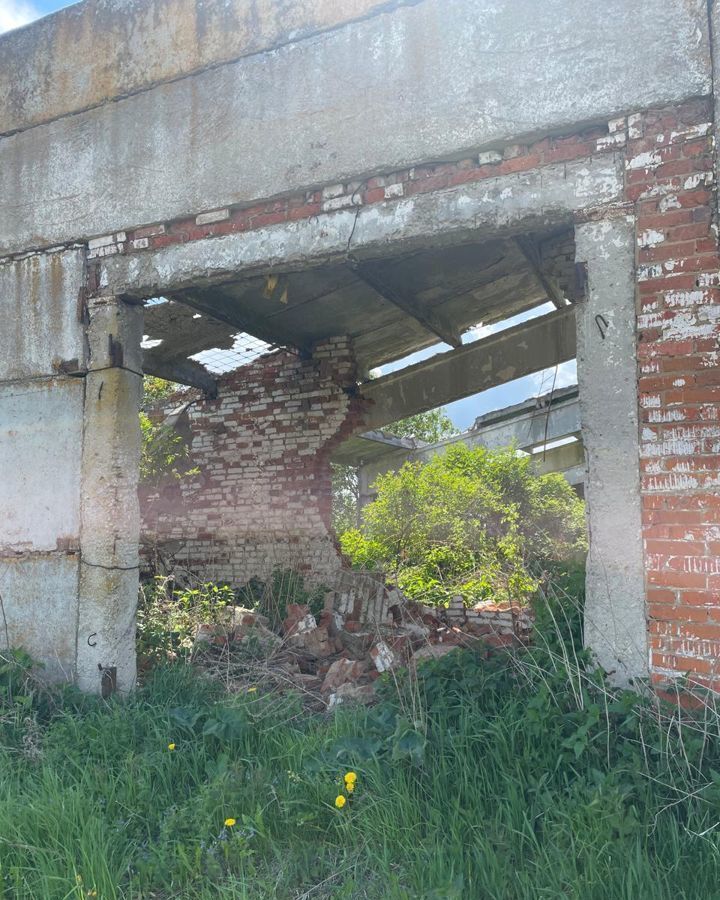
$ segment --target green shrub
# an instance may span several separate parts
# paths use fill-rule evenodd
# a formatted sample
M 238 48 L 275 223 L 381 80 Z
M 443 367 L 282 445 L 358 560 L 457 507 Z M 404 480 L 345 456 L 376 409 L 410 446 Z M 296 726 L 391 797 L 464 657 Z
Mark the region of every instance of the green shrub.
M 381 475 L 376 482 L 377 499 L 365 509 L 362 530 L 350 529 L 340 536 L 342 550 L 358 568 L 380 568 L 393 575 L 409 597 L 442 604 L 455 594 L 462 594 L 469 604 L 488 599 L 500 600 L 527 599 L 541 583 L 530 571 L 539 563 L 577 559 L 586 549 L 584 506 L 565 479 L 555 474 L 538 476 L 533 473 L 529 457 L 517 454 L 513 449 L 494 451 L 457 444 L 427 463 L 406 463 L 399 471 Z

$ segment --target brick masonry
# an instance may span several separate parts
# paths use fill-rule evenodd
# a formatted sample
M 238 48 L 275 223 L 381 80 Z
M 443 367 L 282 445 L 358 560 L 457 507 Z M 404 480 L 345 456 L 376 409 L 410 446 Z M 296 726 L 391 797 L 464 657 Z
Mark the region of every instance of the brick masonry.
M 545 138 L 530 145 L 513 145 L 457 161 L 436 163 L 339 184 L 253 206 L 210 211 L 185 219 L 132 229 L 96 243 L 90 255 L 145 252 L 169 245 L 326 214 L 343 208 L 392 203 L 415 194 L 438 191 L 497 176 L 608 153 L 625 153 L 625 202 L 613 210 L 590 208 L 582 217 L 635 214 L 637 225 L 638 372 L 641 454 L 640 462 L 651 678 L 659 686 L 687 674 L 700 685 L 720 689 L 720 286 L 712 102 L 703 98 L 676 108 L 639 112 L 575 134 Z M 207 571 L 235 579 L 266 570 L 280 557 L 322 575 L 339 562 L 329 527 L 329 448 L 360 414 L 341 388 L 315 381 L 315 366 L 331 367 L 338 385 L 352 381 L 350 350 L 342 341 L 319 349 L 317 361 L 302 363 L 283 355 L 253 365 L 224 384 L 220 400 L 193 408 L 191 422 L 198 429 L 192 449 L 205 474 L 182 489 L 184 521 L 161 514 L 157 527 L 166 536 L 188 539 L 189 559 L 207 562 Z
M 191 432 L 191 462 L 201 471 L 143 499 L 143 541 L 146 558 L 154 545 L 173 548 L 175 562 L 191 569 L 204 579 L 226 581 L 240 586 L 252 577 L 267 578 L 275 567 L 292 568 L 308 574 L 310 582 L 330 582 L 342 564 L 331 526 L 331 474 L 329 455 L 334 445 L 355 430 L 362 404 L 352 396 L 356 378 L 353 358 L 347 341 L 339 337 L 317 346 L 312 360 L 303 360 L 288 352 L 271 352 L 223 379 L 217 399 L 210 401 L 196 397 L 187 410 Z
M 644 113 L 631 123 L 626 164 L 626 194 L 637 210 L 638 335 L 641 471 L 651 676 L 659 686 L 687 673 L 699 685 L 720 689 L 720 365 L 720 287 L 713 148 L 713 119 L 711 102 L 699 101 L 678 109 Z

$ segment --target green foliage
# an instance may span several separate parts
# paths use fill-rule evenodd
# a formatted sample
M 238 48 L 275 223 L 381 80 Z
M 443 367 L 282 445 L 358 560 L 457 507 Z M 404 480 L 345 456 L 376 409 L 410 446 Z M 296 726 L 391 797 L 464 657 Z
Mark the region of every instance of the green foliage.
M 528 654 L 490 659 L 459 650 L 383 684 L 376 706 L 321 715 L 303 714 L 298 697 L 263 692 L 223 694 L 218 682 L 198 677 L 188 665 L 157 669 L 144 687 L 125 700 L 64 702 L 28 737 L 27 723 L 13 716 L 0 748 L 0 896 L 7 898 L 137 900 L 141 898 L 291 900 L 306 896 L 328 900 L 477 900 L 535 900 L 564 897 L 588 900 L 703 900 L 716 896 L 720 870 L 720 721 L 711 704 L 697 717 L 676 708 L 665 710 L 633 694 L 610 691 L 582 658 L 570 667 L 550 646 L 561 646 L 563 635 L 555 635 Z M 342 785 L 348 770 L 358 774 L 352 795 Z M 9 698 L 0 690 L 0 722 L 7 718 Z M 341 810 L 333 802 L 341 792 L 349 798 Z
M 143 383 L 144 392 L 141 410 L 139 414 L 142 441 L 140 467 L 140 480 L 144 485 L 157 486 L 166 478 L 179 479 L 197 473 L 198 469 L 188 466 L 189 447 L 184 437 L 173 428 L 153 416 L 152 411 L 177 390 L 177 385 L 156 377 L 145 376 Z
M 530 459 L 510 449 L 494 451 L 457 444 L 427 463 L 406 463 L 400 471 L 381 475 L 376 482 L 377 499 L 365 509 L 362 530 L 352 529 L 341 535 L 341 547 L 357 567 L 379 567 L 393 573 L 402 589 L 411 597 L 434 603 L 446 602 L 454 594 L 462 594 L 467 601 L 525 599 L 538 587 L 539 580 L 531 574 L 530 563 L 570 559 L 585 549 L 584 506 L 560 474 L 537 476 L 532 472 Z
M 411 416 L 386 427 L 382 430 L 398 437 L 414 438 L 429 443 L 434 443 L 458 433 L 458 429 L 447 414 L 444 408 L 440 408 Z
M 171 657 L 187 658 L 192 650 L 195 635 L 198 625 L 219 623 L 228 607 L 234 605 L 235 597 L 234 591 L 229 586 L 205 583 L 193 588 L 177 588 L 172 579 L 158 576 L 153 580 L 141 586 L 137 616 L 137 636 L 138 652 L 145 658 L 159 660 Z
M 356 526 L 358 515 L 359 489 L 358 469 L 354 466 L 341 464 L 332 464 L 332 511 L 333 527 L 336 533 L 340 534 Z
M 169 398 L 178 388 L 177 384 L 155 376 L 145 375 L 143 379 L 143 398 L 141 407 L 143 411 L 148 411 Z
M 357 467 L 343 464 L 332 464 L 333 515 L 333 527 L 337 535 L 342 535 L 358 526 L 359 480 Z M 383 429 L 386 433 L 401 437 L 407 437 L 430 443 L 434 443 L 459 432 L 443 407 L 404 419 Z

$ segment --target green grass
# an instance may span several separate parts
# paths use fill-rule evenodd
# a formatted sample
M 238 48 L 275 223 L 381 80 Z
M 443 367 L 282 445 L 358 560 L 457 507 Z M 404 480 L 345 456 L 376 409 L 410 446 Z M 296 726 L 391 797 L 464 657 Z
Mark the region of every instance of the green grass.
M 0 715 L 0 896 L 8 898 L 133 898 L 374 898 L 378 899 L 581 898 L 585 900 L 685 900 L 720 897 L 720 744 L 715 713 L 700 721 L 658 711 L 628 695 L 610 696 L 599 681 L 566 670 L 556 652 L 542 648 L 522 660 L 487 661 L 461 651 L 421 669 L 419 679 L 386 684 L 378 706 L 314 717 L 303 712 L 298 698 L 254 692 L 230 696 L 183 664 L 159 670 L 130 700 L 108 703 L 75 696 L 30 695 L 17 678 L 9 691 L 7 671 Z M 357 789 L 343 810 L 333 807 L 345 771 L 358 773 Z M 226 816 L 238 820 L 233 828 L 223 826 Z

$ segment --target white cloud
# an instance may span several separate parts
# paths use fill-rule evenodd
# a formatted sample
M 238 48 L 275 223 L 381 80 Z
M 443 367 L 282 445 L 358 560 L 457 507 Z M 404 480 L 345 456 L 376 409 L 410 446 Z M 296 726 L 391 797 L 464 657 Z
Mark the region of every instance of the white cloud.
M 557 375 L 555 366 L 537 373 L 531 376 L 537 395 L 541 395 L 549 392 L 554 388 L 555 390 L 573 385 L 577 383 L 577 368 L 576 359 L 557 365 Z
M 29 2 L 25 0 L 0 0 L 0 33 L 22 26 L 32 21 L 40 16 L 40 12 Z

